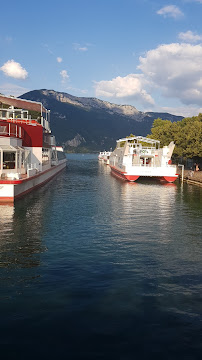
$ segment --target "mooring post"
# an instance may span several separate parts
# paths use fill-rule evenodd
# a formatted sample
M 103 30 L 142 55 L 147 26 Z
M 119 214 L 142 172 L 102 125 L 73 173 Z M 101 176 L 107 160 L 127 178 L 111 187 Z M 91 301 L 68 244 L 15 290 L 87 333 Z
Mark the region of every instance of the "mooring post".
M 184 165 L 180 164 L 178 164 L 178 167 L 182 167 L 181 181 L 183 184 L 184 176 Z

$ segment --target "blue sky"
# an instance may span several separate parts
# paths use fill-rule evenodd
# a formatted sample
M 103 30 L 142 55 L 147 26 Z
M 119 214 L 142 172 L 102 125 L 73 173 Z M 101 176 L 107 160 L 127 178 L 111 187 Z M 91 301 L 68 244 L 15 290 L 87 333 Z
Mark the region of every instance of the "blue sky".
M 180 0 L 176 1 L 152 0 L 93 0 L 37 1 L 32 2 L 11 0 L 1 6 L 1 18 L 0 41 L 0 93 L 17 96 L 31 90 L 40 89 L 48 89 L 70 93 L 76 96 L 95 97 L 118 104 L 130 104 L 142 111 L 164 111 L 185 116 L 192 116 L 202 112 L 202 0 Z

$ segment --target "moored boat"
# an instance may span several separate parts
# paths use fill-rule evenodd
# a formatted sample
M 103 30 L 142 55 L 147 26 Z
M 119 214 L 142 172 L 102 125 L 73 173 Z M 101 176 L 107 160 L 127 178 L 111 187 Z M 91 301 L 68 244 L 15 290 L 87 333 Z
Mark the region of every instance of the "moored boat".
M 47 182 L 59 172 L 66 167 L 66 157 L 64 152 L 59 149 L 57 150 L 55 138 L 52 134 L 50 128 L 50 111 L 45 108 L 42 103 L 11 97 L 0 95 L 0 203 L 14 202 L 14 200 L 26 194 Z
M 102 161 L 104 164 L 109 165 L 109 160 L 111 153 L 111 151 L 103 151 L 105 152 L 100 152 L 98 156 L 98 160 Z
M 134 136 L 117 140 L 117 145 L 115 150 L 111 154 L 109 160 L 109 164 L 111 168 L 112 173 L 118 177 L 124 180 L 131 181 L 136 181 L 140 177 L 153 177 L 157 179 L 169 182 L 174 182 L 178 178 L 177 169 L 176 165 L 172 165 L 171 158 L 175 145 L 173 141 L 167 146 L 160 148 L 160 141 L 140 136 Z
M 104 152 L 100 152 L 98 156 L 98 160 L 101 161 L 103 161 L 104 157 Z

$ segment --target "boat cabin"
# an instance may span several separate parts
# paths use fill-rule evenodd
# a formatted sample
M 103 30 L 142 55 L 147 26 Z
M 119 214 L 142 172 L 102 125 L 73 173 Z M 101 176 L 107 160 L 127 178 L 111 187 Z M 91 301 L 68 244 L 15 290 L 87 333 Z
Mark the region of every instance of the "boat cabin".
M 55 138 L 51 135 L 50 126 L 50 111 L 44 108 L 41 103 L 34 102 L 22 99 L 17 99 L 13 97 L 7 97 L 0 94 L 0 178 L 21 178 L 24 174 L 28 176 L 33 168 L 36 171 L 43 171 L 45 166 L 50 166 L 53 156 L 52 152 L 52 147 L 55 146 Z
M 129 163 L 133 166 L 138 166 L 155 167 L 166 166 L 169 162 L 175 145 L 172 141 L 169 145 L 162 148 L 160 148 L 160 141 L 145 137 L 141 136 L 134 136 L 117 140 L 117 145 L 116 149 L 117 149 L 116 153 L 119 158 L 118 162 L 125 164 Z

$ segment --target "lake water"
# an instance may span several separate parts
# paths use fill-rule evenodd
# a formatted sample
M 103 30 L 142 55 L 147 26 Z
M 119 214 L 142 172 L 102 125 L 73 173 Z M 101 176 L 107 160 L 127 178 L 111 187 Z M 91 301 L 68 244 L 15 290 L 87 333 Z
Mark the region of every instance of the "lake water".
M 67 346 L 69 358 L 94 359 L 147 359 L 159 357 L 163 359 L 201 359 L 202 345 L 202 187 L 178 183 L 165 185 L 154 182 L 126 183 L 112 176 L 109 167 L 99 163 L 96 155 L 81 155 L 73 154 L 68 156 L 68 167 L 47 185 L 16 202 L 15 206 L 0 206 L 0 344 L 39 344 L 41 349 L 50 343 L 57 346 L 55 355 L 61 355 Z M 49 345 L 44 351 L 48 356 L 54 353 Z

